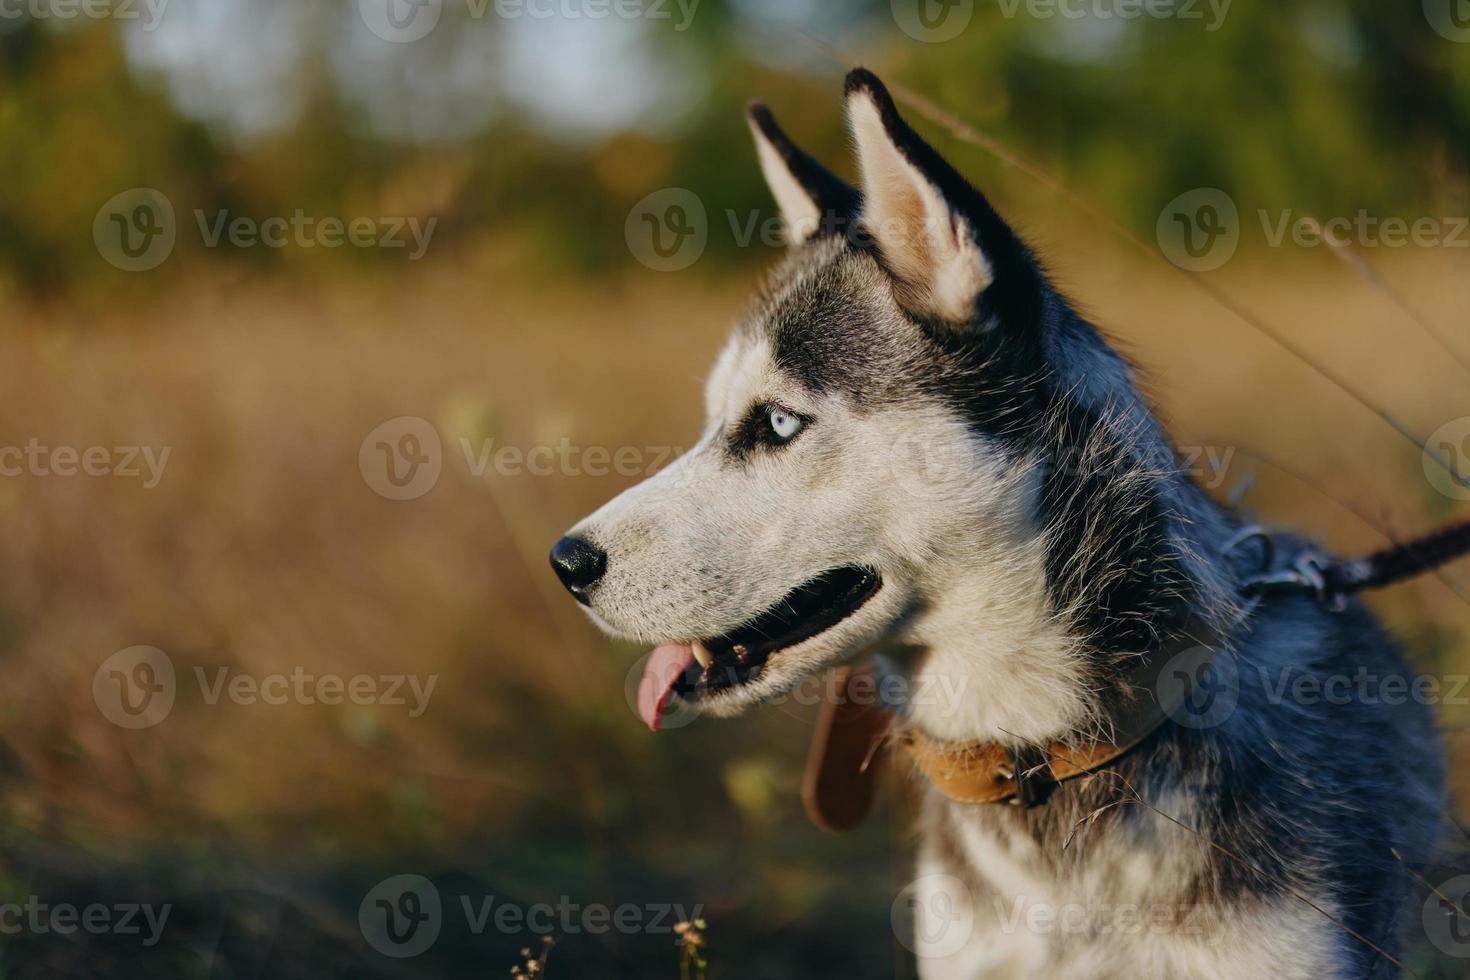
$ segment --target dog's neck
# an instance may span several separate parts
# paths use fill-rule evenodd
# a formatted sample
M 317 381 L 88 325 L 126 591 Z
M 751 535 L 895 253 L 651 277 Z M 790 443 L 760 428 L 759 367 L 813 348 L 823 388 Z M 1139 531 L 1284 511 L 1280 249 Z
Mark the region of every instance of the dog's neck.
M 902 649 L 879 659 L 880 672 L 903 678 L 899 688 L 907 693 L 904 722 L 937 739 L 959 742 L 986 740 L 1045 742 L 1064 732 L 1085 730 L 1094 724 L 1088 690 L 1089 661 L 1082 641 L 1049 606 L 1043 554 L 1039 548 L 1031 554 L 990 554 L 949 571 L 944 594 L 914 622 Z
M 1147 441 L 1119 449 L 1114 425 L 1089 439 L 1112 444 L 1119 458 L 1102 460 L 1102 480 L 1083 476 L 1061 494 L 1055 491 L 1056 480 L 1072 480 L 1077 474 L 1055 476 L 1056 456 L 1034 460 L 1036 493 L 1030 504 L 1033 532 L 1005 545 L 974 541 L 938 569 L 932 604 L 918 615 L 905 636 L 905 650 L 880 661 L 882 671 L 901 674 L 906 683 L 905 722 L 941 740 L 1042 744 L 1104 735 L 1110 723 L 1102 706 L 1137 658 L 1150 656 L 1188 618 L 1223 624 L 1234 612 L 1232 577 L 1219 560 L 1220 545 L 1237 522 L 1173 467 L 1173 451 L 1151 418 L 1132 432 Z

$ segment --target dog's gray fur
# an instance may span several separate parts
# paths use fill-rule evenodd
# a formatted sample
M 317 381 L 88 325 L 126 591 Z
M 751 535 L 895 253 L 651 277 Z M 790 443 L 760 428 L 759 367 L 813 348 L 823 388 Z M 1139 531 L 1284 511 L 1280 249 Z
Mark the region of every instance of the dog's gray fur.
M 1399 651 L 1360 604 L 1334 615 L 1306 599 L 1270 600 L 1246 611 L 1236 596 L 1242 570 L 1222 553 L 1240 521 L 1187 480 L 1119 354 L 1052 289 L 1038 263 L 982 198 L 904 124 L 877 79 L 855 71 L 846 98 L 862 176 L 860 197 L 792 146 L 761 109 L 753 117 L 762 166 L 786 218 L 793 247 L 719 358 L 706 392 L 707 427 L 697 445 L 668 469 L 618 497 L 573 529 L 608 554 L 606 575 L 588 594 L 591 613 L 610 632 L 649 642 L 716 636 L 756 616 L 798 584 L 833 566 L 861 564 L 881 574 L 882 588 L 845 621 L 776 655 L 752 681 L 707 699 L 705 710 L 726 715 L 786 692 L 825 667 L 873 657 L 909 691 L 949 690 L 955 697 L 912 698 L 903 722 L 939 739 L 1038 744 L 1108 732 L 1104 704 L 1127 668 L 1188 619 L 1213 623 L 1221 638 L 1214 668 L 1238 698 L 1235 709 L 1210 727 L 1169 723 L 1104 774 L 1064 784 L 1039 808 L 956 805 L 927 788 L 917 887 L 918 951 L 924 977 L 1358 977 L 1394 975 L 1414 863 L 1431 860 L 1443 804 L 1441 756 L 1426 708 L 1358 698 L 1332 705 L 1279 696 L 1301 678 L 1409 676 Z M 809 420 L 789 446 L 742 444 L 754 405 L 777 404 Z M 1305 545 L 1279 538 L 1288 554 Z

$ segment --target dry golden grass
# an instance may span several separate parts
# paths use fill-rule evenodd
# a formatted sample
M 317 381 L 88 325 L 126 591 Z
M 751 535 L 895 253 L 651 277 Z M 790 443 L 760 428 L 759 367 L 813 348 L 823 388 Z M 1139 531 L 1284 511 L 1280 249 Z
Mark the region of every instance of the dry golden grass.
M 522 277 L 513 257 L 458 255 L 371 282 L 175 276 L 146 303 L 86 316 L 69 308 L 12 306 L 0 341 L 1 445 L 170 446 L 173 453 L 156 489 L 121 477 L 0 478 L 0 648 L 7 685 L 0 734 L 13 756 L 7 780 L 12 817 L 28 829 L 74 837 L 184 837 L 222 829 L 253 840 L 374 848 L 426 838 L 448 843 L 547 813 L 596 824 L 607 801 L 595 757 L 643 758 L 650 744 L 623 700 L 628 650 L 615 655 L 553 583 L 542 556 L 562 529 L 634 479 L 626 476 L 474 476 L 457 443 L 655 447 L 688 445 L 699 428 L 699 380 L 752 283 L 746 274 L 628 272 L 620 281 L 574 284 Z M 1079 240 L 1067 214 L 1038 213 L 1029 227 L 1069 290 L 1150 373 L 1152 389 L 1180 443 L 1237 448 L 1223 493 L 1256 469 L 1248 503 L 1267 519 L 1295 525 L 1347 551 L 1381 546 L 1380 530 L 1409 535 L 1459 513 L 1427 486 L 1418 453 L 1379 420 L 1194 289 L 1184 278 L 1105 239 Z M 1238 257 L 1216 280 L 1422 436 L 1469 410 L 1467 375 L 1386 298 L 1325 254 Z M 205 705 L 188 676 L 193 666 L 250 672 L 437 673 L 430 710 L 413 720 L 403 708 Z M 158 728 L 130 733 L 112 726 L 91 703 L 92 674 L 107 655 L 138 643 L 164 648 L 181 671 L 180 703 Z M 444 471 L 433 491 L 415 501 L 389 502 L 369 489 L 358 469 L 358 445 L 376 424 L 400 414 L 431 418 L 444 439 Z M 1428 670 L 1465 672 L 1470 604 L 1428 577 L 1375 599 Z M 1452 251 L 1382 255 L 1380 269 L 1470 356 L 1462 321 L 1468 290 Z M 1444 717 L 1457 757 L 1465 758 L 1465 707 L 1446 707 Z M 774 750 L 796 764 L 796 728 L 766 718 L 784 734 Z M 1470 596 L 1470 565 L 1446 572 Z

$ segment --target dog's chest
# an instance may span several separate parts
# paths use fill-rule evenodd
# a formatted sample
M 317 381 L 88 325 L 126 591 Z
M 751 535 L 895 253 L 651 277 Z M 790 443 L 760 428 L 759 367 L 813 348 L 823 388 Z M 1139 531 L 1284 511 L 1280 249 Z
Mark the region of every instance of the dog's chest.
M 1079 980 L 1150 977 L 1204 980 L 1319 978 L 1337 974 L 1339 939 L 1324 916 L 1298 900 L 1245 892 L 1222 898 L 1210 890 L 1212 856 L 1199 840 L 1161 817 L 1162 828 L 1106 820 L 1077 828 L 1076 835 L 1037 833 L 997 806 L 962 806 L 940 798 L 927 800 L 918 873 L 912 894 L 920 975 L 927 980 L 1058 977 Z

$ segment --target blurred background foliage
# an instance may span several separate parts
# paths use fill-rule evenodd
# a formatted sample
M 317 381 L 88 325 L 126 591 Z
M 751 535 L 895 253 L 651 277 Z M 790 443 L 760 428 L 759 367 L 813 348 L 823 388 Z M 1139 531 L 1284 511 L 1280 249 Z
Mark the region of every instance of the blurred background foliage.
M 840 172 L 851 174 L 838 97 L 845 56 L 928 98 L 1047 171 L 1147 243 L 1164 203 L 1197 186 L 1221 187 L 1241 205 L 1242 252 L 1210 280 L 1421 439 L 1470 409 L 1470 280 L 1462 247 L 1366 251 L 1376 285 L 1320 249 L 1266 248 L 1253 214 L 1460 216 L 1470 210 L 1470 48 L 1433 32 L 1417 2 L 1233 0 L 1216 30 L 1204 19 L 1031 16 L 1008 0 L 977 0 L 967 30 L 942 44 L 904 35 L 888 2 L 705 0 L 661 18 L 477 17 L 455 0 L 427 39 L 399 45 L 375 37 L 347 0 L 169 0 L 160 19 L 58 19 L 28 0 L 0 20 L 0 445 L 170 446 L 173 455 L 157 488 L 122 479 L 0 478 L 0 869 L 6 894 L 178 904 L 164 951 L 82 938 L 15 936 L 0 946 L 5 975 L 466 976 L 508 969 L 527 936 L 470 934 L 461 922 L 409 970 L 368 950 L 357 933 L 357 903 L 376 880 L 408 870 L 432 876 L 445 896 L 498 894 L 503 900 L 704 904 L 715 977 L 912 976 L 889 910 L 910 871 L 912 829 L 899 780 L 886 816 L 838 839 L 806 826 L 796 802 L 811 710 L 790 705 L 650 738 L 625 700 L 633 649 L 602 638 L 553 582 L 543 556 L 554 537 L 637 476 L 471 472 L 460 445 L 638 447 L 649 465 L 698 436 L 698 382 L 775 246 L 745 243 L 728 222 L 771 217 L 740 109 L 761 97 L 797 140 Z M 1344 550 L 1368 550 L 1464 511 L 1427 482 L 1417 445 L 1181 277 L 1021 171 L 917 118 L 915 123 L 1038 244 L 1067 290 L 1147 369 L 1161 410 L 1181 444 L 1234 454 L 1216 493 Z M 152 730 L 122 731 L 97 712 L 91 677 L 112 652 L 146 642 L 167 651 L 184 679 L 202 670 L 436 673 L 440 684 L 422 718 L 385 706 L 209 705 L 185 685 L 171 717 Z M 230 215 L 436 218 L 424 258 L 379 248 L 208 248 L 195 222 Z M 1467 671 L 1465 563 L 1374 599 L 1425 671 Z M 358 469 L 359 444 L 385 418 L 429 418 L 444 439 L 444 474 L 429 495 L 401 504 L 375 495 Z M 103 202 L 134 186 L 161 189 L 178 213 L 178 245 L 158 269 L 128 274 L 102 260 L 91 227 Z M 651 271 L 631 255 L 623 224 L 639 199 L 668 186 L 692 189 L 711 215 L 703 257 L 677 275 Z M 563 976 L 676 976 L 670 936 L 564 936 L 551 961 Z M 1459 793 L 1468 789 L 1466 706 L 1440 706 Z M 1413 966 L 1422 977 L 1463 975 L 1419 948 Z
M 1302 0 L 1287 6 L 1237 1 L 1217 21 L 1202 1 L 1196 19 L 1025 16 L 1026 6 L 980 1 L 964 34 L 946 43 L 919 44 L 894 29 L 888 2 L 701 0 L 686 20 L 672 3 L 661 19 L 503 19 L 451 2 L 433 33 L 418 44 L 387 44 L 371 34 L 350 4 L 331 0 L 170 0 L 158 21 L 9 17 L 0 44 L 0 270 L 6 290 L 39 293 L 93 289 L 109 273 L 74 230 L 119 188 L 157 185 L 186 213 L 438 214 L 440 244 L 472 248 L 511 236 L 545 274 L 609 272 L 624 260 L 616 235 L 582 232 L 615 227 L 647 187 L 688 186 L 715 208 L 748 208 L 765 197 L 746 154 L 729 151 L 743 136 L 740 106 L 754 94 L 775 98 L 813 150 L 837 162 L 844 156 L 840 117 L 831 107 L 837 52 L 878 64 L 1031 159 L 1044 160 L 1137 231 L 1146 232 L 1173 189 L 1212 185 L 1270 207 L 1280 202 L 1327 214 L 1432 212 L 1464 194 L 1470 151 L 1470 57 L 1429 29 L 1419 5 L 1352 0 Z M 750 257 L 728 234 L 711 236 L 710 257 L 731 262 Z M 341 249 L 330 261 L 372 263 L 391 252 Z M 258 250 L 219 260 L 292 261 L 302 258 Z M 183 235 L 181 259 L 204 247 L 196 235 Z

